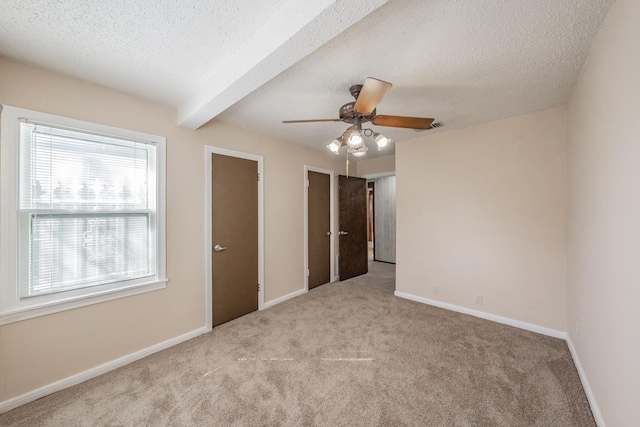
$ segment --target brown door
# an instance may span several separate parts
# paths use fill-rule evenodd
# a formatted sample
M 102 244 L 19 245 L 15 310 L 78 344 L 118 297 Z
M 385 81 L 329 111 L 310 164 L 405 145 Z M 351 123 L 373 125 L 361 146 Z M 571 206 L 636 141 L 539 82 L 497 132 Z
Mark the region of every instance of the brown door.
M 312 289 L 323 284 L 330 282 L 330 259 L 331 255 L 330 244 L 331 239 L 330 228 L 330 175 L 316 172 L 308 171 L 308 266 L 309 270 L 308 281 L 308 288 Z
M 256 310 L 258 306 L 258 165 L 256 161 L 216 154 L 212 154 L 212 242 L 214 246 L 212 254 L 212 291 L 213 327 Z
M 339 176 L 339 265 L 340 281 L 368 273 L 367 220 L 367 187 L 366 180 L 362 178 Z

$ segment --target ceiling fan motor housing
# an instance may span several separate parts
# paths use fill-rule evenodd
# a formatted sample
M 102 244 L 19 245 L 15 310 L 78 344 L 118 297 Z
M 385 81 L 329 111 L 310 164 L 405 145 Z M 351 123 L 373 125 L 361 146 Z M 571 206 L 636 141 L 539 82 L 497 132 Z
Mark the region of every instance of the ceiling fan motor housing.
M 376 115 L 376 110 L 374 109 L 371 113 L 367 115 L 363 115 L 355 111 L 354 106 L 356 102 L 351 102 L 343 105 L 339 110 L 339 116 L 342 121 L 348 123 L 354 123 L 356 117 L 360 117 L 361 123 L 370 122 Z

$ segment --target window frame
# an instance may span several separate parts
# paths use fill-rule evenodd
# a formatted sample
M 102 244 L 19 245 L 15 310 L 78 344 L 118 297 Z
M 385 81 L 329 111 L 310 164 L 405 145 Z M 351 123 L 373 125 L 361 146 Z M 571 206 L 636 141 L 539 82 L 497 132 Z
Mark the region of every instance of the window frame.
M 0 112 L 0 189 L 2 196 L 0 203 L 0 325 L 120 298 L 165 288 L 167 280 L 166 275 L 166 138 L 160 136 L 103 125 L 10 106 L 2 105 Z M 113 137 L 152 143 L 156 146 L 156 271 L 155 276 L 136 281 L 124 281 L 113 283 L 108 286 L 92 286 L 72 291 L 51 294 L 45 298 L 20 298 L 19 281 L 19 256 L 20 250 L 19 223 L 20 219 L 19 204 L 20 164 L 20 122 L 22 118 L 30 120 L 73 129 L 82 132 L 106 135 Z

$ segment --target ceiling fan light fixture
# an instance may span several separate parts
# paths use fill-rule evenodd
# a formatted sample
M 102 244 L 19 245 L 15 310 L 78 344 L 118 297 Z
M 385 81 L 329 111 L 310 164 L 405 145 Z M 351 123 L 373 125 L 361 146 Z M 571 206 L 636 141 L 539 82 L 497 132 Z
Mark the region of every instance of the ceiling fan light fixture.
M 391 143 L 390 139 L 383 135 L 378 133 L 374 133 L 375 137 L 375 141 L 378 148 L 378 152 L 384 149 Z
M 329 150 L 337 155 L 338 154 L 342 144 L 341 140 L 339 138 L 335 138 L 331 143 L 326 146 Z
M 362 128 L 362 124 L 370 123 L 376 126 L 383 126 L 408 129 L 425 130 L 433 127 L 434 118 L 415 117 L 388 115 L 378 115 L 376 111 L 378 104 L 390 89 L 393 84 L 369 76 L 363 85 L 352 85 L 349 91 L 356 100 L 343 105 L 339 109 L 338 119 L 287 120 L 282 123 L 323 122 L 342 122 L 351 124 L 337 140 L 328 145 L 327 148 L 338 155 L 341 146 L 348 145 L 348 153 L 360 157 L 366 153 L 366 148 L 358 152 L 359 148 L 365 147 L 365 137 L 373 137 L 379 152 L 387 148 L 392 142 L 389 138 L 368 128 Z

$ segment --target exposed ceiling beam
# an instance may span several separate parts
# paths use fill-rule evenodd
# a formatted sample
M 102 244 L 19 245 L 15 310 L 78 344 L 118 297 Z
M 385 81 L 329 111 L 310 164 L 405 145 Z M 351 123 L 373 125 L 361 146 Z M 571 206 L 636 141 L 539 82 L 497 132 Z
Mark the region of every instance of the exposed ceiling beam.
M 388 0 L 322 0 L 308 1 L 290 0 L 283 5 L 228 61 L 224 62 L 194 94 L 178 107 L 178 124 L 186 128 L 197 129 L 255 90 L 323 45 L 369 14 L 388 2 Z

